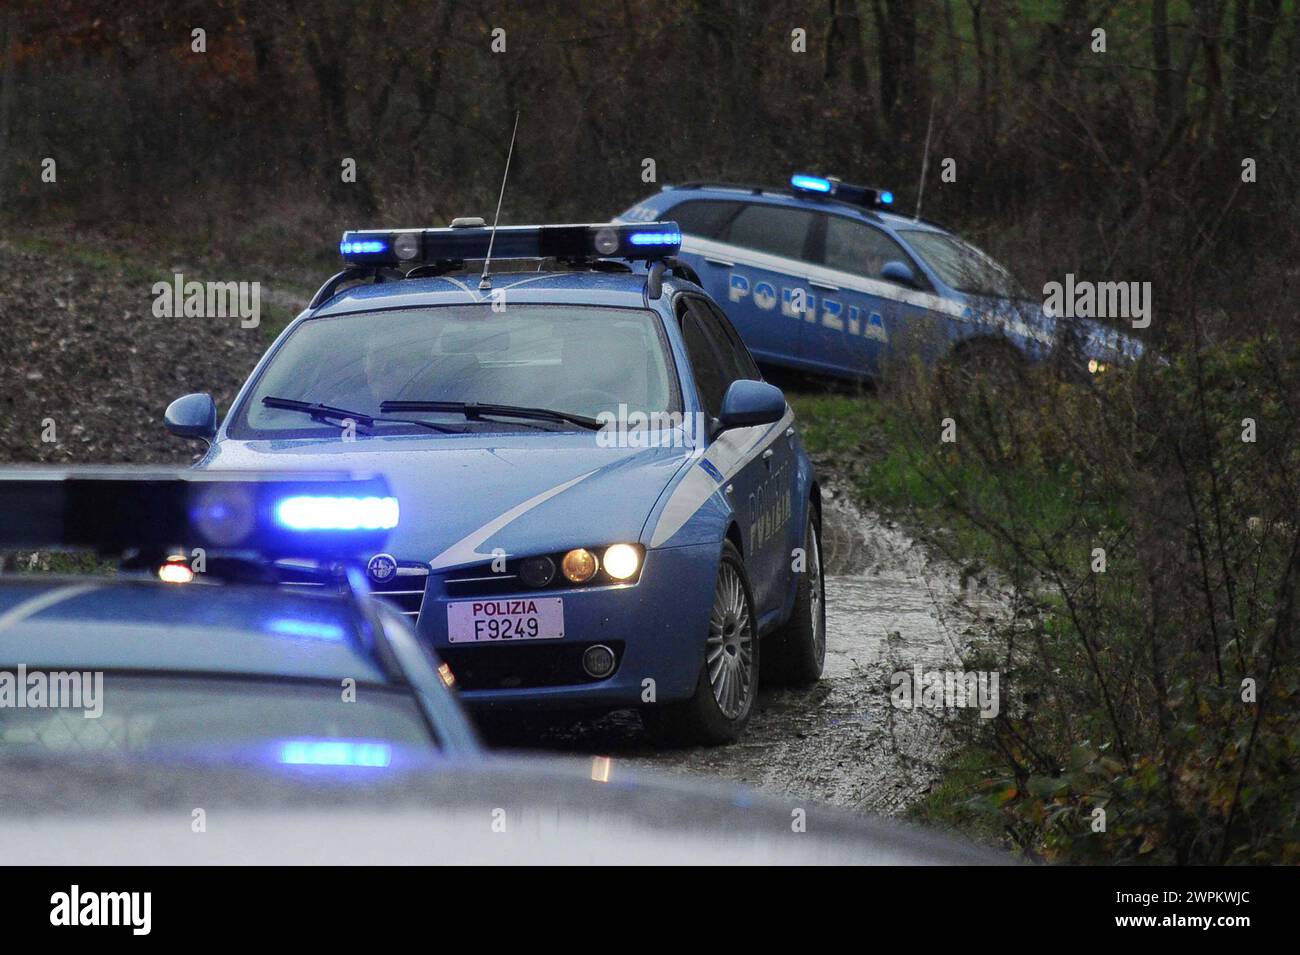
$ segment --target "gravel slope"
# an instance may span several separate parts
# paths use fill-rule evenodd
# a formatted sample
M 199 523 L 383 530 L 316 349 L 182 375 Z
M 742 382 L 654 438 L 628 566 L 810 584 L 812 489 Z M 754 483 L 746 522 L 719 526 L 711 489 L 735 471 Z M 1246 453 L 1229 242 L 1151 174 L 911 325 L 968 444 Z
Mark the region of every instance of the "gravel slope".
M 266 345 L 260 329 L 241 329 L 239 319 L 157 318 L 152 314 L 152 282 L 171 278 L 172 269 L 155 275 L 129 266 L 91 264 L 51 252 L 37 252 L 0 241 L 0 366 L 0 462 L 88 462 L 187 463 L 197 448 L 165 433 L 160 420 L 169 401 L 189 391 L 209 391 L 221 406 L 230 401 Z M 49 420 L 53 420 L 55 441 L 42 441 Z

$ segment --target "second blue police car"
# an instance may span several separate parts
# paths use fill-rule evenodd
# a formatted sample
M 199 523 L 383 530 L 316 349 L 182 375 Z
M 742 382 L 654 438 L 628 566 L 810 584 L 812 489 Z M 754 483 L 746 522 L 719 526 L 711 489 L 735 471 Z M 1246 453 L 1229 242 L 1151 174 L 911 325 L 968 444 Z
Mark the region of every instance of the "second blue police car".
M 453 679 L 397 612 L 370 596 L 355 562 L 356 551 L 380 547 L 397 519 L 397 504 L 381 479 L 337 475 L 85 468 L 0 468 L 0 548 L 92 551 L 121 562 L 125 574 L 0 574 L 0 757 L 34 760 L 200 764 L 283 772 L 399 767 L 480 754 L 477 736 L 450 689 Z M 324 564 L 309 589 L 279 587 L 274 562 L 305 557 Z M 100 792 L 110 803 L 123 793 Z
M 362 468 L 385 474 L 403 511 L 388 547 L 367 562 L 371 586 L 396 604 L 455 674 L 463 700 L 478 707 L 640 708 L 646 720 L 671 737 L 717 743 L 737 739 L 753 711 L 759 678 L 815 682 L 826 652 L 818 486 L 784 396 L 764 380 L 732 324 L 674 255 L 682 238 L 675 223 L 485 228 L 481 220 L 457 221 L 452 228 L 347 232 L 340 247 L 348 268 L 329 281 L 263 357 L 219 427 L 211 397 L 189 394 L 168 407 L 165 423 L 175 433 L 212 442 L 199 468 Z M 467 270 L 467 261 L 510 260 L 513 271 Z
M 622 213 L 619 221 L 636 222 L 673 217 L 684 232 L 679 256 L 699 274 L 702 286 L 722 304 L 755 357 L 764 363 L 862 381 L 879 377 L 890 357 L 916 355 L 929 364 L 949 357 L 982 360 L 1056 360 L 1070 377 L 1104 372 L 1111 363 L 1135 359 L 1143 352 L 1140 341 L 1094 319 L 1057 319 L 1027 295 L 1007 269 L 960 237 L 936 225 L 893 212 L 891 191 L 851 185 L 830 177 L 795 174 L 787 190 L 714 182 L 690 182 L 667 187 Z

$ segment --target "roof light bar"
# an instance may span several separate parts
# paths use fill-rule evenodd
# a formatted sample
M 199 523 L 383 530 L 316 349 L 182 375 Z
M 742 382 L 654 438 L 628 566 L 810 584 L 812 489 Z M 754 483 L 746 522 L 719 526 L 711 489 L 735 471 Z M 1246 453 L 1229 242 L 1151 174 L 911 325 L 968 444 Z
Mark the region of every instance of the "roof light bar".
M 0 468 L 0 547 L 95 551 L 106 554 L 200 547 L 218 551 L 254 553 L 267 558 L 300 557 L 322 560 L 344 559 L 380 549 L 398 520 L 399 506 L 382 477 L 344 474 L 277 472 L 229 472 L 112 467 L 108 468 Z
M 796 192 L 810 194 L 814 197 L 826 196 L 870 208 L 881 208 L 893 205 L 895 195 L 890 191 L 845 183 L 834 177 L 823 177 L 800 173 L 791 176 L 790 184 Z
M 505 226 L 498 228 L 492 250 L 492 259 L 571 259 L 616 258 L 647 261 L 671 257 L 679 251 L 682 233 L 674 221 L 630 224 L 596 224 Z M 493 230 L 480 226 L 456 226 L 452 228 L 347 231 L 338 246 L 346 262 L 352 265 L 395 266 L 464 260 L 482 260 L 487 254 Z
M 816 192 L 826 194 L 832 193 L 834 189 L 834 184 L 830 179 L 803 174 L 796 174 L 791 177 L 791 186 L 798 190 Z

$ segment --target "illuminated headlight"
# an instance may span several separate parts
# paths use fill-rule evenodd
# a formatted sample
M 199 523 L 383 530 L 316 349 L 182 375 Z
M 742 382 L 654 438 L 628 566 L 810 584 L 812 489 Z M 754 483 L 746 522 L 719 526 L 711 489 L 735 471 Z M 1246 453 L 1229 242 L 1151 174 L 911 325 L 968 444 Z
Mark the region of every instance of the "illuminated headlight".
M 561 562 L 561 568 L 564 575 L 571 583 L 583 583 L 593 578 L 598 569 L 598 563 L 594 554 L 584 548 L 576 548 L 566 553 Z
M 183 558 L 169 558 L 167 562 L 161 565 L 158 570 L 159 579 L 165 583 L 182 584 L 191 583 L 195 577 L 191 568 L 185 563 Z
M 606 549 L 603 556 L 603 565 L 606 573 L 611 577 L 617 580 L 626 580 L 635 575 L 639 567 L 640 555 L 635 548 L 627 544 L 615 544 Z
M 1105 372 L 1108 367 L 1106 363 L 1097 361 L 1096 359 L 1090 359 L 1088 363 L 1088 369 L 1091 374 L 1100 374 Z

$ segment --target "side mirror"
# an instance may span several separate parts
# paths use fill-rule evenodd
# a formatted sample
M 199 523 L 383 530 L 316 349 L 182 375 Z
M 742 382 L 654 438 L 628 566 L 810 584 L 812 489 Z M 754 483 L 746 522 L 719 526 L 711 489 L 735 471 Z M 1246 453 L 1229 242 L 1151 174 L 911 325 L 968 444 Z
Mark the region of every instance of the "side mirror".
M 173 401 L 167 408 L 164 415 L 164 426 L 173 434 L 184 438 L 210 440 L 215 436 L 217 428 L 217 410 L 213 398 L 205 393 L 196 393 L 183 396 Z
M 720 431 L 741 427 L 769 424 L 779 421 L 784 415 L 787 407 L 786 400 L 781 390 L 765 382 L 750 380 L 737 380 L 730 385 L 724 396 L 719 420 Z
M 881 270 L 881 278 L 885 280 L 911 288 L 918 288 L 920 284 L 912 268 L 904 262 L 897 260 L 890 260 L 884 264 Z

